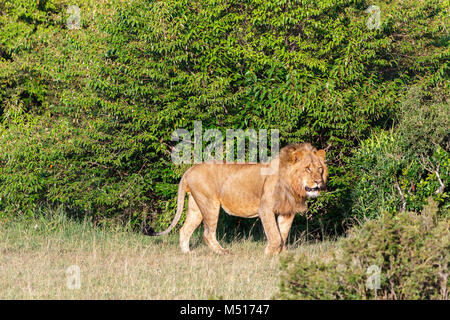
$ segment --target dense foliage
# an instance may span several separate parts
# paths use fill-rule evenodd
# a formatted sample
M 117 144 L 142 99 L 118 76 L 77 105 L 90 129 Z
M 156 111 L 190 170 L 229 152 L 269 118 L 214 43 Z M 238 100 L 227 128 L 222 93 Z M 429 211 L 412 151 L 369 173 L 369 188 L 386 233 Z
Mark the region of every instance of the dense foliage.
M 364 12 L 371 3 L 361 0 L 277 1 L 195 1 L 179 0 L 163 1 L 137 0 L 130 3 L 80 0 L 81 29 L 69 29 L 66 22 L 74 12 L 67 12 L 69 1 L 47 0 L 10 0 L 0 2 L 0 118 L 0 208 L 5 212 L 32 214 L 41 205 L 64 206 L 69 210 L 99 219 L 119 219 L 138 224 L 151 218 L 156 227 L 163 227 L 174 215 L 176 183 L 186 167 L 173 165 L 170 156 L 172 131 L 181 128 L 192 129 L 196 120 L 202 120 L 203 129 L 217 128 L 223 131 L 229 128 L 279 129 L 282 146 L 290 142 L 309 141 L 319 148 L 328 147 L 330 171 L 329 192 L 310 207 L 327 231 L 341 229 L 343 220 L 353 216 L 351 190 L 357 180 L 361 185 L 356 191 L 366 188 L 359 178 L 360 168 L 348 159 L 359 142 L 369 137 L 372 131 L 389 128 L 397 122 L 404 95 L 412 85 L 427 88 L 443 87 L 442 103 L 448 100 L 448 32 L 445 27 L 448 3 L 440 1 L 378 1 L 382 22 L 379 29 L 370 29 L 366 23 L 371 14 Z M 448 153 L 441 165 L 442 177 L 448 180 Z M 426 178 L 423 174 L 412 178 L 415 184 Z M 437 158 L 448 151 L 435 149 Z M 397 199 L 392 201 L 392 209 L 400 204 Z M 365 197 L 364 191 L 356 195 Z
M 397 128 L 389 131 L 381 131 L 362 142 L 352 158 L 350 165 L 358 174 L 358 179 L 350 192 L 352 200 L 352 216 L 360 221 L 377 216 L 383 210 L 393 212 L 400 210 L 414 210 L 418 213 L 431 195 L 440 205 L 443 212 L 448 212 L 449 206 L 449 194 L 446 185 L 450 179 L 450 142 L 449 138 L 450 128 L 450 105 L 442 94 L 442 90 L 426 91 L 412 87 L 400 107 L 400 118 Z M 431 94 L 431 98 L 425 98 Z
M 288 299 L 448 299 L 450 251 L 450 224 L 448 219 L 439 218 L 437 214 L 437 204 L 431 199 L 421 214 L 410 212 L 396 213 L 384 213 L 380 219 L 368 221 L 360 228 L 354 228 L 327 260 L 313 261 L 306 255 L 298 257 L 289 256 L 281 261 L 283 273 L 279 298 Z

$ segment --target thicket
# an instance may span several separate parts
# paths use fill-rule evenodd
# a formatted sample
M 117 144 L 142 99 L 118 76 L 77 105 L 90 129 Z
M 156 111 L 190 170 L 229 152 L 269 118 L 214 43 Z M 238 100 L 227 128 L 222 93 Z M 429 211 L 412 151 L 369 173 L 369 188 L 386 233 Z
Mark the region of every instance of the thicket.
M 448 184 L 450 180 L 450 105 L 447 99 L 448 88 L 436 88 L 435 89 L 412 87 L 406 95 L 399 109 L 399 122 L 395 129 L 379 132 L 362 142 L 350 160 L 350 165 L 359 176 L 350 193 L 352 201 L 352 217 L 360 222 L 377 217 L 383 210 L 391 212 L 410 210 L 420 212 L 430 196 L 440 205 L 440 211 L 448 213 L 449 205 L 449 197 Z
M 282 260 L 282 280 L 280 286 L 279 298 L 288 299 L 448 299 L 450 251 L 450 219 L 444 219 L 437 214 L 437 203 L 431 198 L 422 213 L 409 212 L 393 213 L 386 212 L 378 219 L 368 221 L 361 227 L 354 227 L 327 260 L 313 261 L 306 255 L 296 257 L 288 256 Z
M 290 142 L 309 141 L 319 148 L 327 148 L 330 169 L 329 192 L 312 204 L 309 214 L 316 217 L 310 224 L 329 232 L 342 229 L 342 223 L 352 217 L 353 200 L 351 192 L 361 173 L 349 160 L 355 147 L 374 132 L 397 124 L 401 102 L 410 87 L 441 88 L 446 102 L 448 73 L 448 1 L 379 1 L 381 24 L 379 29 L 370 29 L 366 23 L 371 14 L 364 11 L 373 3 L 358 0 L 308 1 L 189 1 L 185 0 L 157 1 L 136 0 L 131 3 L 80 0 L 81 29 L 69 30 L 66 23 L 71 13 L 67 11 L 69 1 L 48 0 L 0 1 L 0 210 L 17 215 L 32 214 L 39 205 L 64 206 L 67 210 L 99 220 L 110 219 L 127 220 L 137 225 L 151 219 L 155 229 L 164 227 L 174 214 L 176 184 L 186 167 L 175 166 L 171 161 L 171 133 L 178 128 L 193 129 L 194 121 L 201 120 L 204 128 L 279 129 L 282 146 Z

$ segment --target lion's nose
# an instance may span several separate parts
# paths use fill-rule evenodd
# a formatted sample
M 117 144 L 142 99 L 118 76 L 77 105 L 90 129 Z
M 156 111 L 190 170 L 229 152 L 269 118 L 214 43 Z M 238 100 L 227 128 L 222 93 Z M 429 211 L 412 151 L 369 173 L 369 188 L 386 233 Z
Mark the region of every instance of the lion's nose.
M 315 180 L 315 183 L 320 186 L 322 184 L 322 180 Z

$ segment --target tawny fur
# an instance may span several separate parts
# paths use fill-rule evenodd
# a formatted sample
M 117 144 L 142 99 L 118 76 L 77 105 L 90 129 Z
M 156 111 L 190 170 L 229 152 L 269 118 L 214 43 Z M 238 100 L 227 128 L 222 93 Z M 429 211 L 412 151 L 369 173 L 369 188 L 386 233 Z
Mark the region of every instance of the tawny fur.
M 180 245 L 183 252 L 189 252 L 189 240 L 192 234 L 203 220 L 204 226 L 204 238 L 209 247 L 217 253 L 227 253 L 216 240 L 216 231 L 219 212 L 221 207 L 229 214 L 241 217 L 260 217 L 269 243 L 264 251 L 268 254 L 280 252 L 284 247 L 295 213 L 307 211 L 306 198 L 317 196 L 325 186 L 328 175 L 328 171 L 325 161 L 325 150 L 316 150 L 310 143 L 288 145 L 281 149 L 279 156 L 269 163 L 249 164 L 231 164 L 212 162 L 208 162 L 196 165 L 187 170 L 180 181 L 178 192 L 178 206 L 176 215 L 169 228 L 162 232 L 154 233 L 150 235 L 160 235 L 169 233 L 180 219 L 183 209 L 185 193 L 189 193 L 188 208 L 185 222 L 180 231 Z M 278 214 L 278 221 L 274 218 Z

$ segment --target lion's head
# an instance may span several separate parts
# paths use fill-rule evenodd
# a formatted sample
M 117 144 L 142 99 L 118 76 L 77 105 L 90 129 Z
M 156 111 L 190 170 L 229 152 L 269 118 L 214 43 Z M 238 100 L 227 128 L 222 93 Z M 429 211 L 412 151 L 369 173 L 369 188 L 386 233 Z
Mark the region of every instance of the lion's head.
M 289 145 L 281 149 L 279 156 L 279 175 L 277 185 L 275 191 L 275 195 L 277 198 L 275 202 L 275 212 L 282 214 L 288 214 L 306 210 L 306 198 L 316 198 L 325 187 L 328 176 L 328 169 L 325 160 L 325 150 L 318 150 L 308 143 Z

